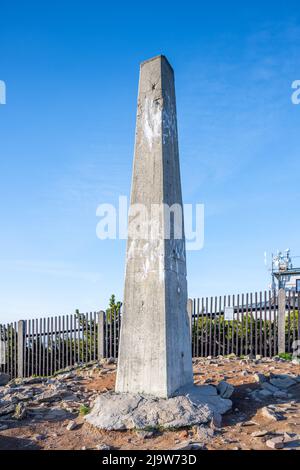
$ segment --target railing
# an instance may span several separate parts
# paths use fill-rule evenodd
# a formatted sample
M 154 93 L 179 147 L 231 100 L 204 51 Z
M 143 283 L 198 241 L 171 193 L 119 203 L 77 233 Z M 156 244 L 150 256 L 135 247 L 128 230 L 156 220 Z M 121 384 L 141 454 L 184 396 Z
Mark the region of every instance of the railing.
M 192 345 L 192 352 L 194 357 L 202 357 L 234 354 L 238 356 L 253 355 L 260 355 L 266 357 L 272 357 L 283 351 L 292 353 L 295 342 L 300 340 L 300 318 L 298 312 L 298 305 L 300 305 L 300 294 L 292 293 L 284 294 L 283 307 L 279 309 L 278 295 L 273 292 L 263 292 L 219 297 L 201 298 L 189 300 L 188 307 L 191 323 Z M 284 335 L 281 340 L 281 331 Z M 229 312 L 230 316 L 225 316 Z
M 281 352 L 292 352 L 296 341 L 300 341 L 300 319 L 298 307 L 300 303 L 300 294 L 290 293 L 286 295 L 284 290 L 280 297 L 272 292 L 264 292 L 220 297 L 200 298 L 188 301 L 188 311 L 191 325 L 192 349 L 193 357 L 202 357 L 235 354 L 239 356 L 250 355 L 273 356 Z M 64 368 L 105 358 L 117 358 L 118 354 L 121 320 L 120 310 L 111 315 L 102 311 L 93 313 L 68 315 L 16 322 L 6 325 L 0 325 L 0 372 L 6 372 L 10 377 L 49 376 Z
M 120 311 L 111 316 L 102 311 L 84 314 L 79 313 L 68 315 L 29 320 L 0 326 L 0 336 L 3 348 L 2 361 L 0 361 L 0 372 L 5 372 L 11 377 L 47 376 L 52 375 L 62 369 L 79 364 L 84 364 L 107 357 L 117 357 L 118 351 L 120 324 Z

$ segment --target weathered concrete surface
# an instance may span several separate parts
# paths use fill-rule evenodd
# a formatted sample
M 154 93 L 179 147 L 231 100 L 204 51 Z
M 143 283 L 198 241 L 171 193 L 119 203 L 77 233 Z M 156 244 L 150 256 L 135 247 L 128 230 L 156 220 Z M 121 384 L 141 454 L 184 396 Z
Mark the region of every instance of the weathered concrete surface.
M 179 162 L 174 77 L 173 71 L 166 58 L 161 55 L 141 64 L 139 87 L 135 150 L 131 197 L 131 208 L 136 204 L 143 204 L 147 211 L 149 224 L 133 210 L 129 214 L 129 229 L 127 247 L 124 299 L 119 358 L 116 385 L 116 392 L 151 395 L 158 397 L 172 397 L 180 387 L 193 384 L 189 323 L 187 309 L 186 257 L 183 220 L 178 219 L 177 229 L 182 232 L 182 237 L 171 228 L 171 239 L 167 239 L 169 217 L 167 207 L 164 205 L 163 214 L 153 210 L 165 203 L 170 207 L 175 204 L 182 210 L 182 201 Z M 141 231 L 146 228 L 147 236 L 133 234 L 132 227 Z
M 232 406 L 232 402 L 219 396 L 215 387 L 209 386 L 203 386 L 201 387 L 191 387 L 186 394 L 167 399 L 139 395 L 127 394 L 117 394 L 113 392 L 109 392 L 102 394 L 96 399 L 91 413 L 87 415 L 85 419 L 91 424 L 101 429 L 112 430 L 139 429 L 156 428 L 160 427 L 167 428 L 180 428 L 195 425 L 208 423 L 212 420 L 213 416 L 223 414 L 230 410 Z

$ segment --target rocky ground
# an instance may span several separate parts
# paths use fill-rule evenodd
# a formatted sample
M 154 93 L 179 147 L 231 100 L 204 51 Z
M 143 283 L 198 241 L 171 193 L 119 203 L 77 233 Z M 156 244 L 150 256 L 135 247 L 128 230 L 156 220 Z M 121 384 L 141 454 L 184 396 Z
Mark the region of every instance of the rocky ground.
M 233 401 L 233 409 L 224 416 L 221 423 L 217 418 L 208 425 L 194 426 L 188 429 L 150 431 L 101 431 L 88 424 L 84 419 L 98 394 L 113 390 L 115 381 L 116 364 L 111 360 L 63 372 L 52 378 L 34 378 L 12 381 L 6 384 L 6 377 L 0 374 L 0 449 L 63 449 L 78 450 L 93 449 L 97 450 L 108 449 L 183 449 L 266 450 L 270 449 L 291 450 L 300 450 L 300 365 L 278 359 L 220 357 L 216 359 L 198 359 L 194 361 L 194 374 L 195 384 L 208 384 L 219 387 L 217 391 Z

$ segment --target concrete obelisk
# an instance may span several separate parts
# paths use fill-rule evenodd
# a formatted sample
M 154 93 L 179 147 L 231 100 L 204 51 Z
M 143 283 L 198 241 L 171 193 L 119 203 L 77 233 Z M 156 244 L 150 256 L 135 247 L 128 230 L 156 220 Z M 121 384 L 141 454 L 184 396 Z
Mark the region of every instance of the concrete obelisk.
M 141 64 L 139 85 L 135 149 L 129 218 L 123 311 L 116 388 L 116 392 L 150 395 L 165 398 L 174 396 L 180 389 L 193 383 L 191 348 L 187 301 L 186 260 L 178 145 L 174 73 L 172 68 L 164 56 L 157 56 Z M 147 221 L 142 208 L 146 209 L 148 216 Z M 131 230 L 138 218 L 140 222 Z M 142 205 L 139 213 L 136 205 Z

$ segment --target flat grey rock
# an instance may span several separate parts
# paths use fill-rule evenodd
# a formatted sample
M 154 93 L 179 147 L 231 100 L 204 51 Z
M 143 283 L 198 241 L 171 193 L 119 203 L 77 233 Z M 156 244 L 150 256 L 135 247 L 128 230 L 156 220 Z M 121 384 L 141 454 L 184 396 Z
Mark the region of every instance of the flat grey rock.
M 163 427 L 164 428 L 180 428 L 195 425 L 205 424 L 209 422 L 213 419 L 214 414 L 223 414 L 230 410 L 233 403 L 229 400 L 221 398 L 217 393 L 216 388 L 210 386 L 198 387 L 194 386 L 185 391 L 185 393 L 169 399 L 155 398 L 148 396 L 125 394 L 120 394 L 113 392 L 109 392 L 99 395 L 95 401 L 92 411 L 85 417 L 86 421 L 97 428 L 109 430 L 142 429 Z
M 278 377 L 270 379 L 270 383 L 274 386 L 280 389 L 284 389 L 285 390 L 289 388 L 297 383 L 296 380 L 295 380 L 288 376 L 278 376 Z
M 10 376 L 8 374 L 4 373 L 0 373 L 0 386 L 5 386 L 10 380 Z
M 217 390 L 221 397 L 229 399 L 232 395 L 234 391 L 234 387 L 230 384 L 225 381 L 221 381 L 219 384 L 218 383 Z
M 264 374 L 260 373 L 256 373 L 255 375 L 254 373 L 254 380 L 258 383 L 263 383 L 267 381 L 267 379 Z
M 205 450 L 205 444 L 201 442 L 183 441 L 185 442 L 180 443 L 177 445 L 172 449 L 170 450 L 177 450 L 175 451 L 184 450 Z
M 266 418 L 270 420 L 276 421 L 280 421 L 284 419 L 282 412 L 274 410 L 270 406 L 262 408 L 262 415 Z
M 261 384 L 262 389 L 263 389 L 267 390 L 273 394 L 279 391 L 279 389 L 273 385 L 268 382 L 265 382 Z
M 273 438 L 266 441 L 266 446 L 272 449 L 282 449 L 284 446 L 284 439 L 282 436 L 278 436 L 278 437 Z
M 261 389 L 263 390 L 258 391 L 257 395 L 259 395 L 257 396 L 264 399 L 265 398 L 270 398 L 273 394 L 272 392 L 266 389 Z
M 4 416 L 10 414 L 10 413 L 14 413 L 15 409 L 15 405 L 13 404 L 6 404 L 3 406 L 1 406 L 0 411 L 0 416 Z
M 272 395 L 276 398 L 280 399 L 284 399 L 288 398 L 288 393 L 282 390 L 278 390 L 280 391 L 277 391 Z

